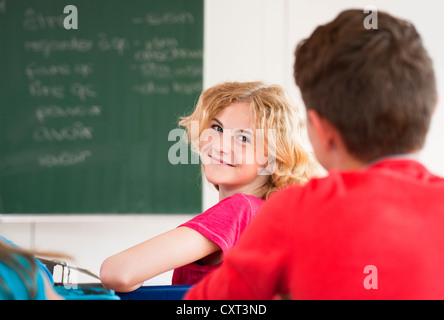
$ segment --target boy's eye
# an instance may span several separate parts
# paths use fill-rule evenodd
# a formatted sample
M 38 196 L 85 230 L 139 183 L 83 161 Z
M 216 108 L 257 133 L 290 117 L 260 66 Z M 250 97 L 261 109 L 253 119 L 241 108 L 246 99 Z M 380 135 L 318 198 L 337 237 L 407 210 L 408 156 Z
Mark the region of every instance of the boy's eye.
M 221 128 L 219 125 L 215 124 L 210 127 L 217 131 L 222 132 L 223 132 L 222 126 Z

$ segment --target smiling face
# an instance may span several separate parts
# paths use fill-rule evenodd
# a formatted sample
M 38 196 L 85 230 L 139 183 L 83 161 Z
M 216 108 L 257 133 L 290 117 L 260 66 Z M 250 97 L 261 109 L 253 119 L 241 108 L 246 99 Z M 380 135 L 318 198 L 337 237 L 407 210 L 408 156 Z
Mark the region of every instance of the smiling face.
M 262 139 L 255 139 L 250 103 L 232 103 L 216 114 L 210 123 L 210 128 L 204 130 L 200 138 L 201 144 L 201 151 L 200 153 L 206 178 L 210 182 L 219 186 L 219 192 L 225 196 L 240 192 L 253 195 L 260 194 L 258 192 L 267 181 L 270 176 L 264 175 L 258 175 L 261 169 L 265 167 L 267 163 L 267 159 L 263 151 L 265 147 Z

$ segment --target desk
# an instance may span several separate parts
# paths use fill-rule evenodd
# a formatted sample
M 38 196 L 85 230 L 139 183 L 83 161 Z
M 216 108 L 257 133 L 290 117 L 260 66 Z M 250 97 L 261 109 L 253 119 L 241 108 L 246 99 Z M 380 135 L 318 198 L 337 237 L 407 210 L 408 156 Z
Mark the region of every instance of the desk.
M 189 285 L 162 285 L 158 286 L 143 286 L 136 290 L 131 292 L 123 293 L 115 292 L 120 298 L 122 300 L 181 300 L 184 296 L 191 286 Z

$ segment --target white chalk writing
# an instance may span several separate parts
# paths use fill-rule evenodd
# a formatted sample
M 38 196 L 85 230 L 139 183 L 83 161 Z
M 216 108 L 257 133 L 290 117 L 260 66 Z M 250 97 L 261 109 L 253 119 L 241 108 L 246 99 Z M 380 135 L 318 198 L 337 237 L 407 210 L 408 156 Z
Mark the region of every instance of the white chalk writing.
M 176 24 L 194 24 L 195 22 L 194 16 L 189 12 L 178 12 L 180 13 L 172 12 L 167 12 L 163 13 L 147 13 L 143 18 L 137 17 L 133 18 L 132 21 L 133 24 L 147 24 L 151 26 L 171 25 Z
M 86 162 L 87 158 L 92 156 L 92 152 L 89 150 L 81 150 L 83 151 L 73 152 L 63 151 L 56 155 L 50 154 L 46 154 L 38 157 L 38 162 L 41 167 L 46 167 L 70 166 Z
M 91 140 L 93 137 L 93 128 L 84 126 L 82 122 L 77 122 L 72 125 L 60 128 L 53 128 L 45 126 L 40 127 L 35 130 L 33 134 L 33 139 L 38 142 L 48 141 L 53 142 L 69 141 L 80 140 Z
M 45 120 L 59 118 L 89 117 L 99 117 L 102 113 L 102 107 L 97 105 L 87 106 L 82 105 L 70 106 L 48 105 L 42 105 L 36 108 L 35 115 L 39 122 L 44 122 Z

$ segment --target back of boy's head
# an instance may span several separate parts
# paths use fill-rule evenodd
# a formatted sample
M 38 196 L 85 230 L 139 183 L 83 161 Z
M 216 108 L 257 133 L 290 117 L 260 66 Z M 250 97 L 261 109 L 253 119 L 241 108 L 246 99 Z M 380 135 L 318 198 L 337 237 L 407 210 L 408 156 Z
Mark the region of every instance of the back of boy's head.
M 432 62 L 423 46 L 421 38 L 412 24 L 383 12 L 378 12 L 377 29 L 365 29 L 364 20 L 367 15 L 361 10 L 347 10 L 339 14 L 335 20 L 316 29 L 310 37 L 299 44 L 295 53 L 294 75 L 307 109 L 315 111 L 330 122 L 339 132 L 350 154 L 363 161 L 370 161 L 380 157 L 416 151 L 423 147 L 437 98 L 435 79 Z

